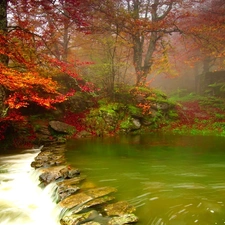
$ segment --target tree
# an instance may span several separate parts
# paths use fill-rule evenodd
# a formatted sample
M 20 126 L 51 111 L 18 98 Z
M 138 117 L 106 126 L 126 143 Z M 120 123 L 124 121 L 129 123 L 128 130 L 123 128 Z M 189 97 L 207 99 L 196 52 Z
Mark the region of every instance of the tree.
M 180 25 L 185 22 L 185 18 L 189 16 L 186 9 L 190 6 L 198 3 L 198 1 L 160 0 L 140 0 L 108 1 L 102 0 L 97 3 L 91 0 L 93 9 L 98 12 L 97 16 L 101 18 L 104 22 L 106 21 L 105 25 L 99 21 L 100 25 L 99 27 L 95 19 L 93 25 L 95 30 L 103 31 L 104 30 L 111 31 L 112 35 L 115 34 L 120 35 L 121 38 L 125 39 L 133 50 L 133 63 L 136 73 L 136 86 L 146 82 L 146 78 L 151 72 L 152 66 L 155 61 L 154 57 L 156 52 L 160 52 L 165 55 L 167 49 L 165 44 L 169 39 L 171 34 L 175 32 L 182 33 Z
M 126 83 L 131 83 L 131 76 L 128 76 L 129 71 L 129 67 L 132 67 L 130 60 L 130 49 L 119 36 L 116 37 L 111 35 L 111 33 L 104 32 L 103 34 L 95 34 L 83 35 L 75 40 L 73 40 L 80 43 L 79 48 L 75 51 L 77 56 L 80 58 L 84 57 L 84 60 L 92 60 L 93 64 L 87 68 L 81 68 L 80 72 L 84 77 L 92 82 L 102 90 L 102 94 L 104 91 L 104 95 L 114 99 L 115 89 L 120 85 Z
M 39 44 L 41 41 L 41 46 L 36 45 L 43 51 L 43 48 L 45 48 L 45 52 L 49 55 L 53 56 L 59 60 L 67 61 L 69 51 L 74 47 L 70 45 L 71 38 L 77 30 L 82 30 L 82 28 L 88 24 L 85 22 L 87 19 L 87 6 L 80 0 L 63 0 L 57 1 L 51 0 L 43 1 L 22 0 L 16 1 L 10 0 L 9 9 L 9 13 L 12 15 L 10 21 L 10 27 L 13 28 L 17 27 L 24 30 L 25 29 L 31 32 L 36 35 L 36 39 L 39 39 Z
M 186 19 L 185 23 L 180 25 L 180 29 L 182 30 L 182 35 L 176 35 L 173 39 L 171 45 L 176 45 L 176 52 L 175 54 L 178 62 L 183 65 L 183 69 L 185 63 L 189 68 L 193 68 L 193 73 L 195 73 L 196 85 L 196 91 L 201 93 L 201 86 L 204 79 L 204 74 L 205 74 L 211 71 L 224 70 L 225 66 L 225 50 L 224 46 L 225 38 L 225 3 L 219 0 L 211 1 L 206 1 L 198 6 L 186 11 L 190 15 Z
M 0 1 L 0 41 L 1 45 L 0 54 L 0 91 L 6 89 L 9 94 L 6 101 L 0 94 L 1 106 L 5 100 L 5 106 L 9 109 L 18 109 L 22 107 L 26 107 L 32 102 L 47 108 L 54 108 L 54 104 L 65 100 L 72 92 L 64 95 L 58 92 L 59 85 L 51 78 L 53 74 L 66 73 L 75 78 L 79 79 L 79 77 L 74 71 L 71 64 L 67 63 L 69 35 L 68 31 L 70 24 L 79 27 L 84 26 L 82 9 L 73 8 L 81 3 L 77 0 L 53 1 L 38 1 L 24 0 L 16 1 L 12 0 L 8 1 Z M 8 13 L 9 22 L 7 25 L 7 14 Z
M 3 0 L 1 1 L 0 2 L 0 34 L 4 36 L 6 35 L 7 29 L 7 0 Z M 4 86 L 0 84 L 0 119 L 2 116 L 4 108 L 5 94 L 6 94 L 5 91 Z M 8 57 L 4 54 L 0 54 L 0 63 L 7 65 L 8 61 Z M 1 48 L 2 46 L 2 42 L 0 46 Z

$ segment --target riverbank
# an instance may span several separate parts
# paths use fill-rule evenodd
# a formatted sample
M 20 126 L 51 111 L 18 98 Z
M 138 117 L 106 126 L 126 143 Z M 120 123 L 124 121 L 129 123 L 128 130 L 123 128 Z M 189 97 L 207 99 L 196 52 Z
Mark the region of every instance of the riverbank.
M 102 97 L 93 97 L 90 99 L 79 93 L 66 102 L 57 106 L 56 110 L 44 110 L 43 108 L 33 109 L 27 109 L 23 111 L 24 117 L 18 121 L 11 121 L 7 124 L 7 128 L 1 131 L 5 137 L 1 140 L 2 149 L 17 148 L 28 148 L 34 145 L 50 145 L 52 141 L 63 142 L 71 138 L 104 137 L 125 134 L 141 134 L 153 132 L 161 132 L 177 134 L 198 135 L 208 135 L 225 136 L 225 102 L 224 98 L 208 96 L 198 96 L 194 94 L 188 94 L 183 97 L 176 98 L 167 96 L 159 90 L 143 87 L 125 87 L 115 94 L 115 100 Z

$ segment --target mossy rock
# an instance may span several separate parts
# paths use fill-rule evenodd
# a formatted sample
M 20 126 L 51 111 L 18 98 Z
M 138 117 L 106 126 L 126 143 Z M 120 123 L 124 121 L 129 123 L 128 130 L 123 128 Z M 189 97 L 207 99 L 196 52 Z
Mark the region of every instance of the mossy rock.
M 136 131 L 134 130 L 139 130 L 141 126 L 141 124 L 139 120 L 130 116 L 126 118 L 121 122 L 120 127 L 120 129 L 125 132 Z

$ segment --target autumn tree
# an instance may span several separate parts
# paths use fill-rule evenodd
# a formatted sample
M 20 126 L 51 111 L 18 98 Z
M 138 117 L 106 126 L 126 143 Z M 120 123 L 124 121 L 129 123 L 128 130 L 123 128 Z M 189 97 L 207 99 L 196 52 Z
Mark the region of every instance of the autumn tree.
M 219 0 L 213 1 L 208 1 L 208 0 L 203 3 L 189 9 L 187 7 L 186 12 L 190 15 L 184 19 L 185 23 L 179 25 L 182 31 L 182 35 L 175 34 L 171 40 L 171 45 L 176 46 L 174 55 L 176 59 L 177 64 L 182 65 L 183 71 L 186 68 L 192 69 L 192 73 L 196 74 L 195 75 L 196 85 L 196 91 L 200 93 L 202 89 L 201 85 L 204 80 L 204 74 L 211 71 L 224 70 L 225 66 L 224 55 L 224 46 L 225 38 L 224 40 L 225 28 L 225 6 L 224 2 Z
M 117 34 L 129 44 L 133 51 L 133 63 L 136 73 L 136 86 L 146 82 L 146 78 L 151 72 L 152 66 L 155 62 L 155 55 L 156 51 L 161 54 L 166 56 L 167 44 L 165 44 L 174 32 L 183 33 L 179 25 L 185 22 L 184 18 L 188 17 L 187 11 L 188 7 L 192 7 L 195 4 L 203 2 L 204 1 L 199 1 L 159 0 L 141 0 L 107 1 L 102 0 L 97 3 L 91 0 L 94 10 L 98 12 L 96 15 L 101 18 L 105 22 L 105 26 L 100 23 L 102 27 L 96 29 L 112 31 L 112 35 Z M 96 28 L 96 23 L 93 23 L 94 27 Z
M 8 1 L 1 1 L 0 8 L 0 41 L 1 45 L 0 54 L 0 72 L 1 108 L 3 108 L 3 100 L 6 109 L 18 109 L 22 107 L 26 107 L 32 103 L 48 108 L 54 108 L 54 104 L 65 100 L 73 92 L 66 94 L 62 94 L 58 91 L 59 85 L 51 78 L 53 74 L 66 73 L 76 79 L 80 79 L 74 68 L 74 64 L 67 62 L 70 36 L 72 35 L 72 29 L 69 33 L 69 28 L 76 27 L 77 30 L 85 26 L 82 6 L 78 7 L 82 1 L 75 0 L 55 1 L 39 1 L 23 0 L 17 1 L 12 0 Z M 5 100 L 3 96 L 6 88 L 9 97 Z M 8 24 L 7 21 L 7 14 L 8 16 Z
M 79 48 L 75 51 L 77 56 L 80 58 L 88 59 L 94 63 L 88 67 L 80 68 L 80 74 L 95 84 L 101 90 L 104 95 L 114 99 L 114 93 L 117 88 L 123 84 L 127 83 L 132 84 L 132 76 L 127 75 L 130 73 L 130 68 L 132 68 L 131 59 L 130 49 L 119 36 L 116 37 L 111 35 L 111 33 L 104 32 L 103 34 L 97 33 L 87 35 L 83 35 L 75 40 L 80 43 Z
M 36 34 L 41 40 L 43 46 L 41 50 L 43 51 L 43 47 L 45 48 L 45 52 L 49 55 L 53 56 L 59 60 L 67 61 L 69 51 L 75 47 L 69 44 L 73 36 L 76 35 L 76 31 L 81 31 L 83 27 L 87 26 L 87 14 L 88 6 L 80 0 L 66 0 L 54 1 L 50 0 L 46 1 L 42 0 L 41 1 L 23 0 L 16 1 L 10 0 L 9 9 L 10 14 L 12 14 L 10 21 L 11 28 L 15 27 L 28 30 L 31 32 Z

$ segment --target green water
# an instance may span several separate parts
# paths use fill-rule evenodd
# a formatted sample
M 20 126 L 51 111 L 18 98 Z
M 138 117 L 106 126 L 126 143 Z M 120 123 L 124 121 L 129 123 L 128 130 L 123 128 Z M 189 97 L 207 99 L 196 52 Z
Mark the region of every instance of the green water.
M 125 200 L 137 207 L 136 215 L 140 218 L 138 225 L 187 225 L 198 224 L 202 225 L 225 224 L 225 138 L 219 137 L 174 136 L 158 134 L 154 135 L 151 134 L 147 135 L 125 136 L 110 138 L 100 139 L 71 140 L 68 144 L 67 160 L 74 166 L 80 168 L 82 172 L 88 176 L 88 180 L 99 186 L 110 186 L 115 187 L 119 190 L 116 194 L 116 200 Z

